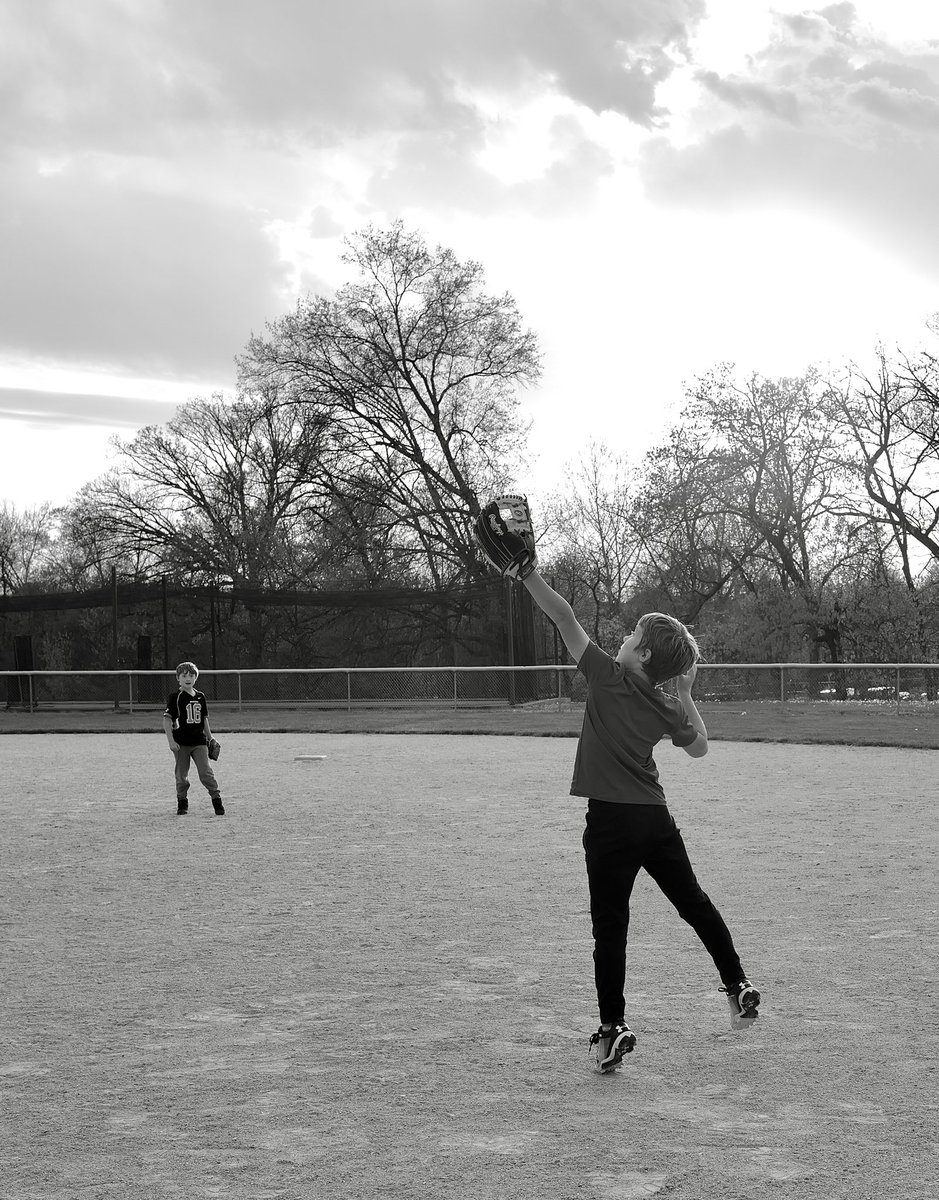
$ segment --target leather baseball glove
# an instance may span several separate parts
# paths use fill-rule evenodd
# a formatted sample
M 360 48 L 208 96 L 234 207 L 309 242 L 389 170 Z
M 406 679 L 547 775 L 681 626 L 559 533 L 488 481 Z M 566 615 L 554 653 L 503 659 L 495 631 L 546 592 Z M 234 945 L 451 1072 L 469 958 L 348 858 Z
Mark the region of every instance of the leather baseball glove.
M 208 741 L 208 756 L 213 761 L 218 760 L 220 753 L 220 744 L 214 737 Z
M 489 562 L 504 576 L 509 575 L 520 580 L 526 578 L 537 566 L 534 532 L 530 511 L 526 496 L 518 494 L 504 494 L 496 497 L 483 508 L 475 522 L 476 539 Z

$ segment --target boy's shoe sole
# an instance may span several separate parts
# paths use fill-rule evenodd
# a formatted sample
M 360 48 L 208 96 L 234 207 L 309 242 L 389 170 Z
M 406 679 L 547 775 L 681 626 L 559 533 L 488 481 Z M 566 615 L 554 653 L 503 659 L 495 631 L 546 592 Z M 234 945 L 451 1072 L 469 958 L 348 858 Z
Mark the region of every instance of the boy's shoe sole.
M 188 807 L 178 806 L 176 812 L 176 816 L 184 815 L 188 815 Z
M 758 1008 L 761 1001 L 761 993 L 748 981 L 743 981 L 733 987 L 722 987 L 718 989 L 726 994 L 731 1012 L 731 1028 L 740 1031 L 744 1031 L 752 1029 L 759 1015 Z
M 222 804 L 221 803 L 217 804 L 213 804 L 214 812 L 215 815 L 220 817 L 225 815 L 225 810 Z
M 636 1036 L 625 1023 L 619 1022 L 608 1031 L 599 1030 L 590 1038 L 590 1047 L 596 1046 L 597 1068 L 598 1072 L 604 1074 L 613 1072 L 621 1065 L 624 1055 L 632 1052 L 637 1042 Z

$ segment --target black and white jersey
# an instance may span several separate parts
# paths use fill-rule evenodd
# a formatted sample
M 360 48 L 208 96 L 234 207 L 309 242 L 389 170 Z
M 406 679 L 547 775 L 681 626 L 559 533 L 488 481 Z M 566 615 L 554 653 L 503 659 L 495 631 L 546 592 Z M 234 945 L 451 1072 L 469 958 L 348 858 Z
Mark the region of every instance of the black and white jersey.
M 203 692 L 197 690 L 192 694 L 180 689 L 168 697 L 164 715 L 172 719 L 173 737 L 177 744 L 190 746 L 207 744 L 205 725 L 208 712 L 206 698 Z

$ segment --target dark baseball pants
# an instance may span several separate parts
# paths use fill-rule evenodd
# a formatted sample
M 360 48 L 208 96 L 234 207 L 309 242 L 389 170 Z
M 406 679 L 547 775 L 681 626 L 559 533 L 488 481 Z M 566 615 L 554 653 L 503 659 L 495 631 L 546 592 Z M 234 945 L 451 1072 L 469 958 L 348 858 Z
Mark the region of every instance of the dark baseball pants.
M 213 800 L 220 799 L 219 786 L 211 766 L 206 745 L 179 745 L 175 755 L 175 776 L 177 801 L 186 803 L 190 785 L 188 778 L 191 762 L 195 764 L 201 782 Z
M 697 882 L 679 830 L 666 805 L 620 804 L 589 799 L 583 840 L 590 893 L 590 906 L 594 944 L 595 978 L 601 1024 L 624 1019 L 626 956 L 630 896 L 638 871 L 644 868 L 687 923 L 691 925 L 712 958 L 725 986 L 745 977 L 735 947 L 723 918 Z

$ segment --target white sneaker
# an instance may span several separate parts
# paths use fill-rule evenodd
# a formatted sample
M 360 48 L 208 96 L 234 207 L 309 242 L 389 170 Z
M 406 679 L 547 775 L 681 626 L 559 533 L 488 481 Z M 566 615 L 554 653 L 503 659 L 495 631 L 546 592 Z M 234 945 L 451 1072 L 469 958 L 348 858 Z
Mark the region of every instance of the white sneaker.
M 624 1055 L 633 1051 L 637 1040 L 635 1035 L 624 1021 L 618 1021 L 605 1030 L 602 1026 L 591 1036 L 588 1050 L 596 1046 L 597 1069 L 602 1073 L 608 1073 L 618 1068 Z
M 761 994 L 746 978 L 733 985 L 718 989 L 727 995 L 731 1013 L 731 1027 L 736 1030 L 743 1030 L 752 1029 L 755 1021 L 759 1017 L 758 1008 L 761 1001 Z

